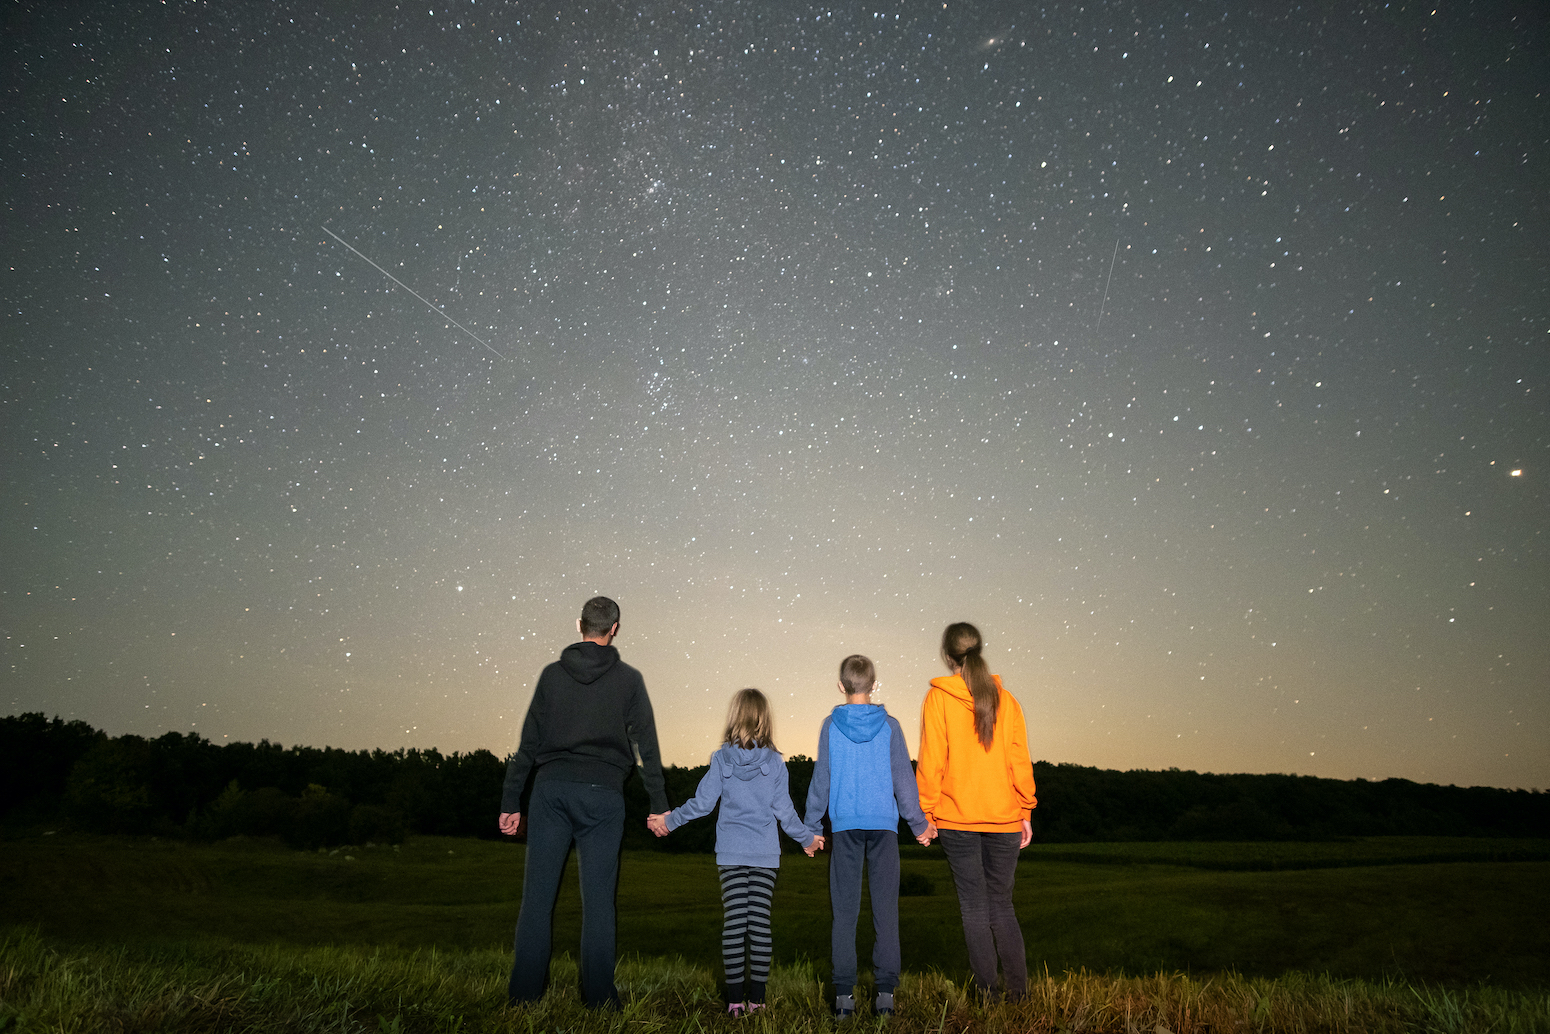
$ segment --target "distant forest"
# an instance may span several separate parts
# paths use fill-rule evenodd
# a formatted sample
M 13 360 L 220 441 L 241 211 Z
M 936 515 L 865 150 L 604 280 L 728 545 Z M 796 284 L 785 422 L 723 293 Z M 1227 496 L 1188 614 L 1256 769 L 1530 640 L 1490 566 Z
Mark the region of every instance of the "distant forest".
M 448 754 L 433 750 L 361 751 L 245 743 L 216 744 L 196 735 L 169 732 L 151 740 L 134 734 L 111 737 L 85 723 L 31 713 L 0 718 L 0 823 L 12 832 L 55 828 L 215 840 L 236 836 L 277 837 L 297 848 L 397 842 L 414 833 L 495 839 L 505 762 L 487 750 Z M 1293 775 L 1220 775 L 1181 771 L 1118 771 L 1040 761 L 1034 765 L 1040 803 L 1033 820 L 1037 842 L 1205 840 L 1307 840 L 1386 835 L 1550 837 L 1550 792 L 1420 784 L 1402 779 L 1348 781 Z M 648 802 L 637 772 L 626 783 L 626 847 L 681 852 L 710 852 L 714 846 L 714 819 L 699 820 L 658 841 L 644 828 Z M 691 797 L 707 766 L 666 768 L 667 795 L 674 807 Z M 795 755 L 788 759 L 793 802 L 802 811 L 814 762 Z

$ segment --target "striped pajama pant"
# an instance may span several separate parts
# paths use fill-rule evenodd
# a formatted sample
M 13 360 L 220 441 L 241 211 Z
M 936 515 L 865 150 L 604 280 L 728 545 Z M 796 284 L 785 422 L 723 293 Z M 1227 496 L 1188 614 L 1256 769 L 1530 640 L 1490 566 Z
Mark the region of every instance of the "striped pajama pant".
M 745 947 L 748 958 L 748 978 L 756 984 L 767 984 L 772 954 L 771 901 L 778 870 L 744 865 L 718 866 L 723 899 L 724 917 L 722 948 L 726 980 L 729 986 L 740 985 L 744 980 Z

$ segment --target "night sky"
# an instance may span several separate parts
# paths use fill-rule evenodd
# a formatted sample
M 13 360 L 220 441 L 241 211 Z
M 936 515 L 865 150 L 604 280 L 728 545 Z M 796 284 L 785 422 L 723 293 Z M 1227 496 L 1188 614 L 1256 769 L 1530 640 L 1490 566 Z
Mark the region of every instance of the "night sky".
M 7 4 L 5 26 L 3 349 L 0 353 L 0 704 L 127 732 L 362 748 L 513 749 L 537 672 L 573 639 L 581 602 L 599 592 L 622 604 L 621 654 L 647 676 L 667 761 L 703 764 L 737 687 L 770 693 L 782 750 L 811 754 L 845 654 L 868 653 L 911 743 L 945 623 L 978 623 L 992 664 L 1025 707 L 1034 757 L 1106 767 L 1272 772 L 1532 787 L 1550 786 L 1550 413 L 1550 65 L 1546 8 L 1530 3 L 789 3 L 420 3 Z

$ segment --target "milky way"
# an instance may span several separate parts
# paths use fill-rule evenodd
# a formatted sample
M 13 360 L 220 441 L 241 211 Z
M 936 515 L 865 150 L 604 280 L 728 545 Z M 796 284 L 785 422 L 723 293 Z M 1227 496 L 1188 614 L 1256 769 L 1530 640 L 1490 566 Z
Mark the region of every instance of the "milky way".
M 970 619 L 1027 714 L 1035 757 L 1103 766 L 1287 772 L 1519 786 L 1550 784 L 1547 347 L 1550 322 L 1547 17 L 1528 5 L 1023 4 L 645 4 L 428 3 L 15 5 L 7 15 L 4 234 L 2 704 L 129 732 L 344 746 L 512 750 L 536 673 L 572 638 L 581 602 L 601 591 L 623 606 L 622 654 L 647 675 L 669 761 L 703 763 L 733 689 L 755 684 L 773 695 L 781 748 L 811 754 L 843 655 L 869 653 L 911 740 L 943 625 Z

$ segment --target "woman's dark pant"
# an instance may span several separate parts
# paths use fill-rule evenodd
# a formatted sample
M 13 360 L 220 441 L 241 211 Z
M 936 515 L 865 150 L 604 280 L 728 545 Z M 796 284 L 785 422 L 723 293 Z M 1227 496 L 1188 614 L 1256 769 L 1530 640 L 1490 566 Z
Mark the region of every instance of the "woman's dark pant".
M 614 981 L 616 937 L 615 901 L 625 808 L 622 793 L 606 786 L 554 780 L 536 782 L 528 809 L 528 838 L 522 900 L 515 936 L 515 957 L 507 991 L 513 1003 L 539 1000 L 548 984 L 553 912 L 571 843 L 577 846 L 582 908 L 580 979 L 584 1002 L 592 1008 L 616 1006 L 619 1000 Z
M 1027 966 L 1024 942 L 1014 911 L 1012 897 L 1021 837 L 1019 833 L 989 833 L 944 829 L 939 830 L 939 841 L 947 857 L 958 895 L 970 966 L 980 993 L 988 994 L 995 991 L 998 955 L 1008 998 L 1023 998 L 1027 989 Z

